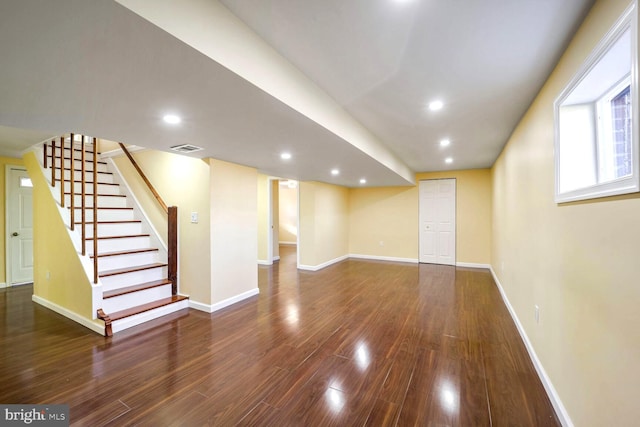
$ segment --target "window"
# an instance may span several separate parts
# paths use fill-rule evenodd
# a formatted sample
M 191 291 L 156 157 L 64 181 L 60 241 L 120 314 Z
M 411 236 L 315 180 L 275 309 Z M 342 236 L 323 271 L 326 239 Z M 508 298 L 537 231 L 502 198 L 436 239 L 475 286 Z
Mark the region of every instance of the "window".
M 24 177 L 20 177 L 20 187 L 25 188 L 32 188 L 33 186 L 33 184 L 30 178 Z
M 555 114 L 556 202 L 564 202 L 623 194 L 640 191 L 638 147 L 637 70 L 637 14 L 634 2 L 599 44 L 576 75 L 555 102 Z

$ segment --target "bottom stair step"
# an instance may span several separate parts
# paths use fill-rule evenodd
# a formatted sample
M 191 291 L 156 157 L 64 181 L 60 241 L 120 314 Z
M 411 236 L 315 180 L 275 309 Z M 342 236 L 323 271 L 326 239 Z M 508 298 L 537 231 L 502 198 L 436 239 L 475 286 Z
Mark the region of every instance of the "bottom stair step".
M 188 309 L 188 297 L 181 295 L 175 295 L 170 297 L 157 300 L 148 303 L 112 313 L 108 315 L 101 309 L 98 310 L 98 318 L 104 320 L 105 324 L 105 336 L 110 336 L 114 333 L 169 314 L 184 309 Z
M 112 322 L 121 319 L 158 308 L 167 305 L 184 300 L 188 299 L 188 297 L 180 295 L 175 295 L 170 297 L 155 301 L 128 309 L 112 313 L 109 316 Z

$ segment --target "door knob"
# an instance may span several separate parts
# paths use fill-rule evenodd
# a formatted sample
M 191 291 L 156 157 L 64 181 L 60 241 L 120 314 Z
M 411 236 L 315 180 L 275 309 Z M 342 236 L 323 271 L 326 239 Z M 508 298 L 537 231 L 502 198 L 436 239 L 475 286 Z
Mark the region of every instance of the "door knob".
M 19 233 L 17 232 L 13 232 L 12 235 L 13 236 L 15 237 L 19 235 Z

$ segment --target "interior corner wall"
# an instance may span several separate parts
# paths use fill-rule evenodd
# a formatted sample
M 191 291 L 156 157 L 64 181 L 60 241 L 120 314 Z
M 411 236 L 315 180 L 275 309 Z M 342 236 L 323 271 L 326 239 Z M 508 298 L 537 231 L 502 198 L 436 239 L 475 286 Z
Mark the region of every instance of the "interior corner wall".
M 6 208 L 7 210 L 6 201 L 6 171 L 7 167 L 12 165 L 25 167 L 22 159 L 6 157 L 0 157 L 0 164 L 1 168 L 0 175 L 0 236 L 2 236 L 2 243 L 0 246 L 0 284 L 7 284 L 6 269 L 6 248 L 5 244 L 6 238 Z
M 529 340 L 571 420 L 576 426 L 636 425 L 640 416 L 637 395 L 640 379 L 640 336 L 638 332 L 640 292 L 640 264 L 637 259 L 640 236 L 640 194 L 561 204 L 554 203 L 554 101 L 627 6 L 629 0 L 599 0 L 595 4 L 537 97 L 514 131 L 508 143 L 493 168 L 493 233 L 492 264 L 499 281 Z M 539 306 L 539 323 L 534 318 L 534 304 Z
M 299 222 L 300 226 L 299 235 L 299 267 L 305 269 L 318 269 L 345 258 L 348 256 L 349 242 L 349 188 L 316 182 L 299 182 Z
M 263 174 L 258 174 L 257 179 L 257 201 L 258 217 L 257 230 L 258 242 L 257 259 L 260 264 L 269 264 L 272 262 L 268 258 L 268 246 L 269 242 L 268 238 L 269 228 L 269 205 L 270 181 L 268 176 Z
M 191 301 L 207 305 L 211 304 L 210 272 L 210 223 L 209 164 L 202 160 L 182 155 L 152 150 L 142 150 L 131 153 L 135 160 L 168 206 L 178 206 L 178 228 L 179 234 L 178 253 L 179 293 L 189 295 Z M 162 239 L 166 242 L 167 226 L 167 216 L 126 156 L 121 155 L 112 158 L 155 228 L 160 234 Z M 191 223 L 191 212 L 198 213 L 198 223 Z
M 258 269 L 255 256 L 258 252 L 258 174 L 256 169 L 214 159 L 208 159 L 210 166 L 210 186 L 211 222 L 210 243 L 211 285 L 212 304 L 220 304 L 258 292 Z
M 272 200 L 271 223 L 270 225 L 272 229 L 272 252 L 274 260 L 280 258 L 279 250 L 280 230 L 279 218 L 280 192 L 279 180 L 275 179 L 270 180 L 271 188 Z
M 419 186 L 405 187 L 355 188 L 350 189 L 349 251 L 351 255 L 387 258 L 417 262 L 419 257 Z M 456 178 L 456 262 L 461 263 L 487 265 L 491 263 L 492 200 L 491 171 L 487 169 L 418 173 L 415 180 Z
M 286 244 L 297 244 L 298 232 L 298 187 L 291 188 L 285 186 L 280 187 L 279 196 L 279 242 Z

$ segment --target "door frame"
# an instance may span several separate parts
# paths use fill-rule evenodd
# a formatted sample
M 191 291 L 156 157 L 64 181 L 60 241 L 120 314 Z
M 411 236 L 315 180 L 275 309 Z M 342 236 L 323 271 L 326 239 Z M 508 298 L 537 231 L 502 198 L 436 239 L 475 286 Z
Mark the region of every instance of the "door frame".
M 418 182 L 418 211 L 418 220 L 419 226 L 418 233 L 418 263 L 422 263 L 420 262 L 422 252 L 421 243 L 421 238 L 422 226 L 421 222 L 422 198 L 420 194 L 420 183 L 424 181 L 436 181 L 449 180 L 454 182 L 455 193 L 454 194 L 454 219 L 455 223 L 454 232 L 454 245 L 453 264 L 443 264 L 437 263 L 434 265 L 448 265 L 457 266 L 457 252 L 458 248 L 457 239 L 458 234 L 457 201 L 458 194 L 457 181 L 457 177 L 449 177 L 447 178 L 442 178 L 420 179 Z
M 5 282 L 0 284 L 0 288 L 8 287 L 33 283 L 33 280 L 24 282 L 12 283 L 12 258 L 13 254 L 11 249 L 9 228 L 10 228 L 11 213 L 9 204 L 11 180 L 11 171 L 14 170 L 27 172 L 26 166 L 11 164 L 5 164 L 5 193 L 4 197 L 5 207 L 5 273 Z

